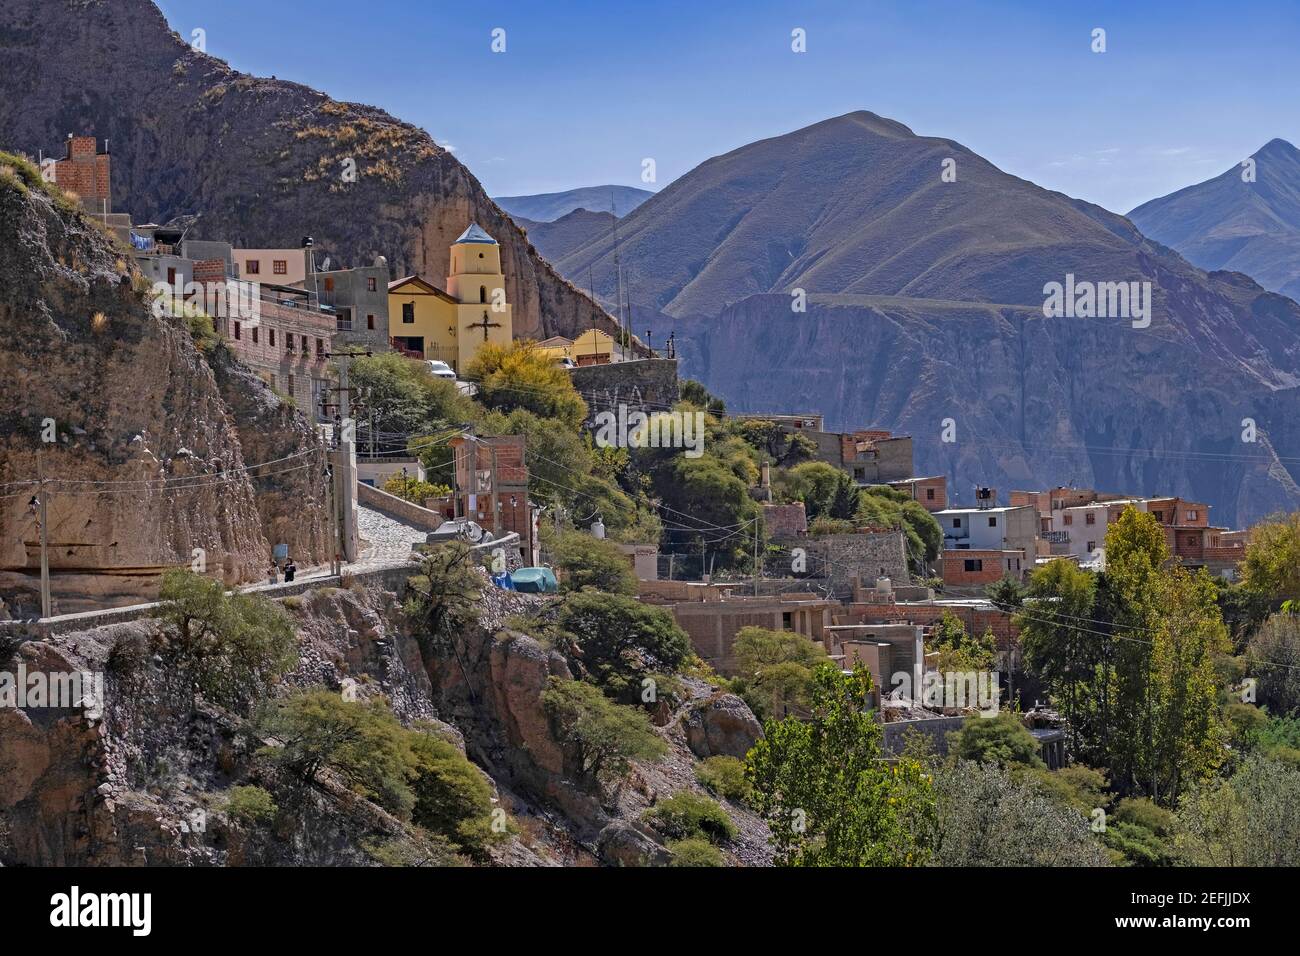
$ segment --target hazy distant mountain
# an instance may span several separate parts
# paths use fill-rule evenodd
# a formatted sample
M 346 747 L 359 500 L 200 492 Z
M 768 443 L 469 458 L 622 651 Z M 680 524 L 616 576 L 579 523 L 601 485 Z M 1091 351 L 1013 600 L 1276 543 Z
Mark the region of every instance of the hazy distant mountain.
M 1269 289 L 1300 300 L 1300 150 L 1285 140 L 1275 138 L 1253 155 L 1255 182 L 1242 180 L 1248 170 L 1238 164 L 1215 178 L 1147 202 L 1128 214 L 1145 234 L 1179 251 L 1188 261 L 1207 269 L 1225 269 L 1244 272 Z
M 552 222 L 537 222 L 517 216 L 513 217 L 515 223 L 526 230 L 528 238 L 543 257 L 550 262 L 554 262 L 596 238 L 611 233 L 617 217 L 607 212 L 593 212 L 586 209 L 577 209 Z
M 655 194 L 647 190 L 623 186 L 607 185 L 605 186 L 583 187 L 561 192 L 532 195 L 493 197 L 495 202 L 506 212 L 514 218 L 522 217 L 537 222 L 552 222 L 579 208 L 602 212 L 610 212 L 619 217 L 627 215 Z
M 701 164 L 619 222 L 620 255 L 633 328 L 653 327 L 656 342 L 675 330 L 685 368 L 741 411 L 821 411 L 832 428 L 886 427 L 914 435 L 918 474 L 948 473 L 960 503 L 978 482 L 1008 489 L 1073 482 L 1113 490 L 1175 493 L 1214 504 L 1217 523 L 1238 523 L 1281 507 L 1300 508 L 1300 489 L 1278 456 L 1300 456 L 1300 306 L 1237 275 L 1205 273 L 1145 237 L 1126 218 L 1011 176 L 952 140 L 917 136 L 900 123 L 859 111 L 738 149 Z M 1150 282 L 1155 307 L 1149 328 L 1135 328 L 1131 318 L 1044 318 L 1044 287 L 1069 275 L 1086 282 Z M 562 273 L 612 303 L 617 285 L 611 235 L 573 250 L 556 264 Z M 1246 417 L 1265 433 L 1264 441 L 1241 442 Z M 956 422 L 956 443 L 940 439 L 946 418 Z M 955 161 L 956 181 L 942 179 L 946 159 Z M 795 311 L 799 289 L 807 294 L 806 312 Z

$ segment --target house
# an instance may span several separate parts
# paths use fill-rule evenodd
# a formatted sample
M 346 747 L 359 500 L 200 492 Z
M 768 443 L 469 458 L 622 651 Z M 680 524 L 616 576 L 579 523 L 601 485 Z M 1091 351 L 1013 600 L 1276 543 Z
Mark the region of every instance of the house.
M 387 351 L 390 347 L 389 316 L 389 271 L 386 258 L 380 256 L 369 266 L 315 272 L 302 285 L 313 293 L 323 311 L 332 311 L 335 316 L 338 339 L 348 345 L 369 348 L 376 351 Z
M 94 214 L 104 214 L 112 210 L 110 157 L 106 140 L 103 152 L 99 151 L 96 138 L 92 136 L 74 136 L 69 134 L 66 143 L 66 153 L 64 158 L 53 161 L 54 180 L 63 191 L 75 193 L 85 211 Z
M 303 285 L 311 272 L 310 247 L 279 249 L 258 249 L 236 248 L 232 252 L 235 269 L 235 277 L 249 281 L 263 282 L 284 285 Z
M 514 532 L 519 534 L 527 553 L 531 552 L 535 539 L 535 518 L 527 495 L 529 475 L 525 454 L 525 440 L 523 436 L 478 437 L 470 435 L 458 435 L 450 440 L 454 465 L 454 508 L 457 517 L 468 517 L 495 536 Z M 446 480 L 435 474 L 432 481 Z
M 910 478 L 887 482 L 890 487 L 905 493 L 932 513 L 946 509 L 948 505 L 946 482 L 946 476 L 933 476 L 921 478 Z
M 451 269 L 444 291 L 416 274 L 388 283 L 389 338 L 392 347 L 409 356 L 445 362 L 461 375 L 482 346 L 488 342 L 508 347 L 513 337 L 512 310 L 506 301 L 505 280 L 502 270 L 499 244 L 476 224 L 471 224 L 451 247 Z
M 993 489 L 980 489 L 991 497 L 980 499 L 991 503 L 987 507 L 950 508 L 932 513 L 943 531 L 945 570 L 980 575 L 986 573 L 983 563 L 990 560 L 998 569 L 994 580 L 1009 575 L 1020 579 L 1031 568 L 1038 546 L 1037 541 L 1040 530 L 1039 516 L 1034 507 L 1027 505 L 1001 507 L 991 504 L 997 498 Z M 948 551 L 960 552 L 960 557 L 952 555 L 954 563 L 950 565 Z M 976 584 L 979 580 L 965 580 L 964 584 Z
M 893 436 L 888 430 L 868 429 L 845 433 L 825 432 L 821 415 L 769 415 L 748 414 L 732 416 L 738 420 L 771 421 L 785 431 L 803 435 L 816 446 L 815 458 L 847 472 L 859 487 L 902 481 L 913 477 L 913 444 L 911 436 Z

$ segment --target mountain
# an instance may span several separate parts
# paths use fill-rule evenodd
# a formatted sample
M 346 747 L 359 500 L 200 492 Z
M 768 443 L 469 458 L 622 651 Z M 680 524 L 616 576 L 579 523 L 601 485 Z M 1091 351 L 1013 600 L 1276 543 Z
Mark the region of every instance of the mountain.
M 1142 204 L 1129 213 L 1129 217 L 1146 235 L 1177 250 L 1191 263 L 1206 269 L 1223 269 L 1246 273 L 1268 289 L 1300 300 L 1300 150 L 1285 140 L 1275 138 L 1250 157 L 1254 164 L 1254 182 L 1244 180 L 1250 171 L 1240 164 L 1209 180 Z
M 685 373 L 700 379 L 738 411 L 821 411 L 832 428 L 884 427 L 914 436 L 917 474 L 948 474 L 960 503 L 977 483 L 1006 489 L 1072 483 L 1110 490 L 1178 494 L 1214 505 L 1216 522 L 1240 524 L 1282 507 L 1300 507 L 1300 490 L 1287 468 L 1300 454 L 1300 306 L 1235 273 L 1206 273 L 1145 236 L 1126 218 L 1007 174 L 953 140 L 918 136 L 899 122 L 857 111 L 714 157 L 674 182 L 619 222 L 620 257 L 635 329 L 652 325 L 656 341 L 675 330 Z M 1045 318 L 1045 286 L 1071 275 L 1086 282 L 1149 282 L 1154 306 L 1149 328 L 1135 328 L 1132 318 Z M 615 300 L 614 238 L 605 235 L 559 259 L 559 269 L 609 302 Z M 1247 418 L 1255 421 L 1259 441 L 1241 441 Z M 943 441 L 943 422 L 954 419 L 957 442 Z M 956 181 L 944 181 L 945 160 L 953 160 Z M 806 292 L 806 311 L 796 311 L 798 289 Z
M 539 253 L 549 262 L 555 262 L 594 239 L 611 233 L 617 220 L 615 216 L 607 212 L 592 212 L 586 209 L 576 209 L 552 222 L 536 222 L 518 217 L 514 219 L 525 231 Z M 581 276 L 577 275 L 574 281 L 581 287 Z
M 501 197 L 494 197 L 494 201 L 512 217 L 529 219 L 538 222 L 552 222 L 577 209 L 583 209 L 611 213 L 619 217 L 627 215 L 655 194 L 650 191 L 633 187 L 607 185 L 591 187 L 583 187 L 555 193 Z
M 300 84 L 240 74 L 219 59 L 194 50 L 177 35 L 151 0 L 3 0 L 0 19 L 0 149 L 51 154 L 72 132 L 110 141 L 115 206 L 141 222 L 198 216 L 191 237 L 228 239 L 238 246 L 297 247 L 303 236 L 314 236 L 318 253 L 355 266 L 386 255 L 395 276 L 421 272 L 439 283 L 448 271 L 450 242 L 475 221 L 499 241 L 517 332 L 539 338 L 616 324 L 578 289 L 562 280 L 530 247 L 523 234 L 485 192 L 475 177 L 428 133 L 370 106 L 340 102 Z

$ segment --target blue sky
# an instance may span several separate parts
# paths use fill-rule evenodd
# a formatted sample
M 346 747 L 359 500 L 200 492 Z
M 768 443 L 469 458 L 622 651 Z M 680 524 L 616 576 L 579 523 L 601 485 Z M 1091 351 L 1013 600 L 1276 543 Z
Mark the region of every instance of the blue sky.
M 727 0 L 718 3 L 533 0 L 462 4 L 433 0 L 157 0 L 173 27 L 187 39 L 195 27 L 205 29 L 208 51 L 244 71 L 303 82 L 341 99 L 372 103 L 427 129 L 439 142 L 450 145 L 493 195 L 532 193 L 608 183 L 639 185 L 643 158 L 655 158 L 658 189 L 711 156 L 845 112 L 864 108 L 898 120 L 919 133 L 955 139 L 1015 175 L 1122 212 L 1143 201 L 1216 175 L 1276 136 L 1300 143 L 1300 7 L 1292 0 L 1262 0 L 1248 4 L 1200 2 L 995 2 Z M 791 30 L 806 30 L 807 53 L 791 53 Z M 1106 53 L 1091 52 L 1091 32 L 1106 29 Z M 493 29 L 505 29 L 506 52 L 491 52 Z

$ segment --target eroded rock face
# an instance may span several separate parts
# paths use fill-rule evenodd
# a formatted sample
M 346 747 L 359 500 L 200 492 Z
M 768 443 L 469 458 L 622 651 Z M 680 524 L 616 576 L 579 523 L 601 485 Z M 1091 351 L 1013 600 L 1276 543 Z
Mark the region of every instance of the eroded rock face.
M 665 866 L 672 857 L 667 849 L 626 821 L 614 820 L 601 831 L 598 840 L 600 860 L 607 865 L 625 867 Z
M 340 103 L 299 84 L 242 75 L 217 58 L 196 51 L 171 30 L 151 0 L 7 0 L 0 14 L 0 141 L 7 149 L 51 152 L 71 130 L 111 140 L 113 189 L 120 208 L 139 221 L 164 222 L 181 215 L 198 214 L 203 237 L 227 239 L 242 247 L 295 248 L 304 234 L 314 236 L 318 253 L 352 265 L 369 265 L 377 254 L 386 256 L 395 277 L 420 272 L 441 286 L 449 265 L 449 246 L 474 221 L 502 244 L 502 261 L 517 334 L 539 339 L 556 334 L 572 335 L 594 325 L 614 331 L 616 322 L 540 258 L 524 234 L 486 194 L 474 175 L 426 132 L 367 105 Z M 356 182 L 345 182 L 341 174 L 347 159 L 355 161 Z
M 743 759 L 762 735 L 761 725 L 748 706 L 741 698 L 733 694 L 720 693 L 688 709 L 681 719 L 691 749 L 699 758 L 721 755 Z

